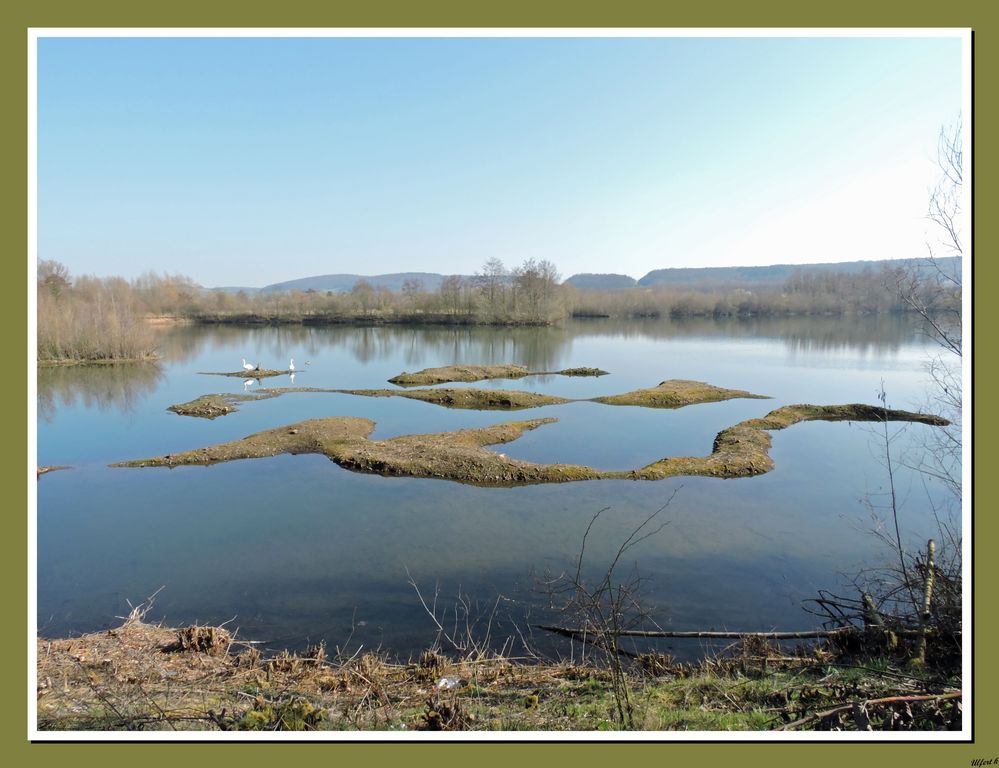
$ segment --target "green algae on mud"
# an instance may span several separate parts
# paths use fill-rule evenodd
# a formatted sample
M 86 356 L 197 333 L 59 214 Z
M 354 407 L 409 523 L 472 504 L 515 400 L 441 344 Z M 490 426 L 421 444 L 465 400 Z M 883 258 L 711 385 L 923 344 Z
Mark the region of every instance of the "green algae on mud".
M 652 388 L 636 390 L 618 395 L 611 395 L 592 398 L 596 402 L 612 405 L 638 406 L 656 408 L 678 408 L 690 405 L 738 398 L 761 399 L 770 399 L 766 396 L 754 394 L 746 391 L 721 388 L 707 383 L 687 380 L 667 380 Z
M 179 415 L 213 419 L 237 411 L 236 403 L 241 402 L 266 399 L 277 396 L 277 393 L 263 392 L 259 393 L 249 394 L 230 394 L 226 393 L 214 394 L 207 394 L 186 403 L 171 405 L 166 409 Z
M 781 407 L 760 418 L 747 420 L 721 431 L 715 438 L 712 453 L 705 457 L 668 457 L 638 469 L 627 471 L 605 471 L 582 465 L 542 464 L 518 460 L 487 450 L 484 446 L 512 442 L 526 431 L 557 421 L 551 418 L 505 423 L 482 428 L 430 434 L 406 435 L 384 440 L 368 440 L 375 422 L 357 417 L 334 417 L 314 419 L 249 435 L 243 439 L 176 454 L 117 463 L 113 467 L 136 467 L 204 465 L 234 460 L 303 453 L 321 453 L 345 469 L 388 476 L 435 478 L 481 486 L 513 486 L 597 479 L 657 480 L 675 476 L 746 477 L 768 472 L 775 466 L 769 455 L 771 440 L 769 430 L 783 429 L 801 421 L 908 421 L 943 427 L 949 422 L 936 416 L 859 404 L 827 406 L 795 405 Z
M 480 410 L 517 410 L 572 402 L 565 398 L 537 393 L 511 390 L 488 390 L 469 388 L 429 388 L 404 391 L 385 389 L 338 390 L 342 393 L 370 397 L 401 397 L 418 400 L 450 408 Z
M 497 379 L 517 379 L 533 375 L 597 376 L 606 375 L 606 371 L 594 368 L 572 368 L 556 371 L 533 372 L 521 365 L 504 364 L 500 365 L 455 365 L 425 369 L 412 373 L 404 372 L 390 379 L 389 383 L 404 387 L 425 386 L 445 383 L 468 382 Z

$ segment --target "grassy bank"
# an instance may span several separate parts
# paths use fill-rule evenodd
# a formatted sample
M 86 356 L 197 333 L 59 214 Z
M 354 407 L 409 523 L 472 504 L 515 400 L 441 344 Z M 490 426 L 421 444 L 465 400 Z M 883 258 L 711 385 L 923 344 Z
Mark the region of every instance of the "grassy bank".
M 621 730 L 612 678 L 597 654 L 584 663 L 539 662 L 484 654 L 453 659 L 432 649 L 406 664 L 375 653 L 330 659 L 322 645 L 299 655 L 285 653 L 265 659 L 252 645 L 235 642 L 224 628 L 193 627 L 177 630 L 146 624 L 135 614 L 119 628 L 71 639 L 38 640 L 38 723 L 41 730 L 363 730 L 412 731 Z M 634 728 L 642 730 L 941 730 L 961 727 L 960 680 L 928 667 L 910 668 L 891 660 L 847 655 L 842 646 L 785 651 L 759 640 L 745 640 L 726 655 L 694 664 L 679 664 L 663 654 L 648 654 L 628 664 L 627 683 L 634 708 Z

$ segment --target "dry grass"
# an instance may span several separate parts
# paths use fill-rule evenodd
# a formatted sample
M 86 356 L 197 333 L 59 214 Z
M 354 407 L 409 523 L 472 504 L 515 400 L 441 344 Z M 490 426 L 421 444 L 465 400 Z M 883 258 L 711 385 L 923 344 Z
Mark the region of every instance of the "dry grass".
M 37 641 L 37 711 L 40 730 L 594 730 L 617 729 L 609 670 L 588 664 L 532 663 L 483 654 L 454 659 L 430 650 L 411 663 L 396 663 L 376 653 L 329 659 L 322 644 L 299 654 L 285 652 L 266 659 L 250 645 L 234 639 L 224 628 L 196 626 L 177 630 L 147 624 L 135 613 L 120 628 L 70 639 Z M 788 653 L 762 641 L 737 644 L 726 657 L 684 665 L 661 653 L 644 654 L 630 670 L 638 728 L 657 730 L 705 730 L 857 727 L 848 704 L 855 701 L 879 727 L 935 730 L 960 726 L 959 691 L 940 682 L 931 685 L 907 673 L 851 666 L 838 671 L 825 652 Z

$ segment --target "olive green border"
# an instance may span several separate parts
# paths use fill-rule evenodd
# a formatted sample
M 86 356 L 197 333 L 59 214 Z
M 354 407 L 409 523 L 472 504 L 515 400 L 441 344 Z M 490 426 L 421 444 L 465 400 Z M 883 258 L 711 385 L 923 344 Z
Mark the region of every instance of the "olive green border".
M 27 356 L 26 335 L 27 301 L 26 101 L 27 32 L 28 27 L 144 26 L 149 27 L 523 26 L 760 27 L 764 26 L 971 27 L 975 33 L 975 172 L 984 179 L 983 169 L 995 168 L 994 150 L 985 138 L 995 108 L 989 96 L 995 59 L 995 23 L 987 2 L 909 0 L 889 3 L 871 0 L 810 3 L 799 0 L 757 3 L 734 0 L 682 4 L 578 1 L 383 0 L 353 3 L 252 0 L 227 1 L 197 0 L 145 3 L 135 1 L 7 0 L 0 9 L 0 67 L 5 105 L 0 156 L 4 241 L 2 294 L 4 347 Z M 999 759 L 999 720 L 991 689 L 996 663 L 984 647 L 997 628 L 989 592 L 996 571 L 989 557 L 996 525 L 991 503 L 993 485 L 976 477 L 977 514 L 974 521 L 976 629 L 974 744 L 890 743 L 747 744 L 743 743 L 593 744 L 157 744 L 30 744 L 27 739 L 26 654 L 27 474 L 26 459 L 28 370 L 23 374 L 4 376 L 4 395 L 19 406 L 5 426 L 16 439 L 3 445 L 3 484 L 8 500 L 2 558 L 7 618 L 0 640 L 5 667 L 2 727 L 3 754 L 23 765 L 117 765 L 138 760 L 149 766 L 179 759 L 269 766 L 277 759 L 363 762 L 367 764 L 431 765 L 473 758 L 480 765 L 573 761 L 573 765 L 597 765 L 610 759 L 672 761 L 674 765 L 841 765 L 969 766 L 974 758 Z M 993 215 L 974 230 L 976 251 L 988 254 Z M 973 265 L 977 285 L 988 285 L 996 269 L 988 255 Z M 975 185 L 975 210 L 988 211 L 991 192 L 980 182 Z M 993 365 L 980 357 L 974 382 L 983 381 Z

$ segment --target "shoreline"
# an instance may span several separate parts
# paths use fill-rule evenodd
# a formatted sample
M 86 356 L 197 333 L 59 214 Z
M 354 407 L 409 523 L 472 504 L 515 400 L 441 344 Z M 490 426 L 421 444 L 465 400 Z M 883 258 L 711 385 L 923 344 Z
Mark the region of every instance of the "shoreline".
M 392 660 L 383 652 L 344 651 L 330 656 L 323 642 L 297 655 L 284 651 L 265 657 L 254 642 L 235 639 L 226 628 L 194 625 L 178 629 L 144 623 L 142 609 L 135 609 L 121 626 L 68 639 L 36 638 L 38 730 L 87 731 L 279 731 L 581 731 L 616 730 L 675 731 L 891 730 L 933 731 L 961 728 L 961 678 L 942 668 L 884 675 L 877 670 L 893 660 L 860 654 L 835 643 L 789 650 L 748 636 L 724 653 L 687 665 L 655 651 L 616 660 L 591 645 L 585 663 L 496 653 L 472 642 L 470 650 L 449 654 L 434 644 L 409 661 Z M 859 705 L 865 717 L 853 715 Z

